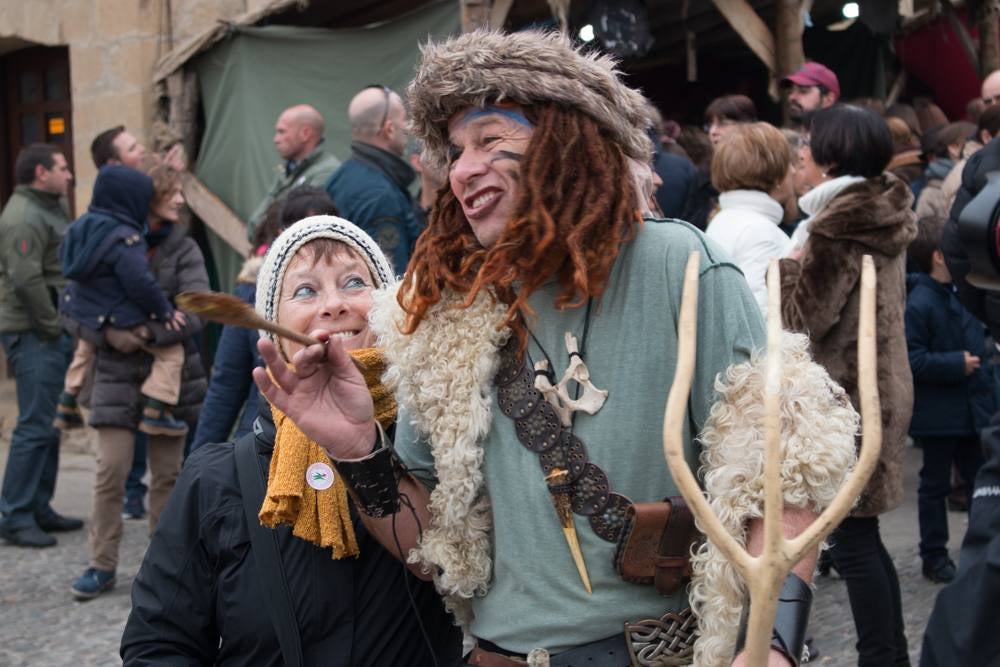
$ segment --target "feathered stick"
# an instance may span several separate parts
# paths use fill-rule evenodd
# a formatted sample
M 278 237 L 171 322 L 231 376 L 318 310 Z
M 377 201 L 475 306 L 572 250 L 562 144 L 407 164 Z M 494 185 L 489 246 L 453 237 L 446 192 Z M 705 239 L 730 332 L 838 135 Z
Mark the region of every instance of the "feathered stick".
M 179 307 L 203 318 L 221 324 L 268 331 L 278 336 L 306 346 L 314 345 L 322 342 L 314 338 L 269 321 L 262 317 L 247 303 L 235 296 L 218 292 L 207 291 L 203 292 L 184 292 L 177 295 L 176 302 Z M 352 360 L 360 371 L 365 371 L 365 366 L 352 355 Z

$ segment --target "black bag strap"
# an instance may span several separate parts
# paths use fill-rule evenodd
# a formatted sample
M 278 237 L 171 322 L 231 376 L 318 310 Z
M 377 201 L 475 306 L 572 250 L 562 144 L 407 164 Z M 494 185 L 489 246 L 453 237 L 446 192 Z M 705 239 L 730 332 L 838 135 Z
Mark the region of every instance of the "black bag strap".
M 250 433 L 235 442 L 234 453 L 248 529 L 258 577 L 263 586 L 269 602 L 268 607 L 285 665 L 289 667 L 303 667 L 301 639 L 275 531 L 263 526 L 258 517 L 265 493 L 265 479 L 258 460 L 255 442 L 256 434 Z

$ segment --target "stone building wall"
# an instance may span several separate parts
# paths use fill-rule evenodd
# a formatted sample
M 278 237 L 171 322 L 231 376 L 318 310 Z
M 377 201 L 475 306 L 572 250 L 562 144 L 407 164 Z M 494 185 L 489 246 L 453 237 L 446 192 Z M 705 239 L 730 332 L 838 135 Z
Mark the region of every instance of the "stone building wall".
M 247 11 L 266 5 L 269 0 L 0 0 L 0 38 L 20 38 L 36 45 L 68 46 L 70 63 L 73 145 L 76 173 L 76 211 L 83 211 L 90 200 L 95 172 L 89 153 L 90 143 L 97 132 L 122 123 L 142 141 L 147 141 L 154 111 L 155 95 L 152 77 L 156 61 L 174 46 L 223 20 L 230 20 Z

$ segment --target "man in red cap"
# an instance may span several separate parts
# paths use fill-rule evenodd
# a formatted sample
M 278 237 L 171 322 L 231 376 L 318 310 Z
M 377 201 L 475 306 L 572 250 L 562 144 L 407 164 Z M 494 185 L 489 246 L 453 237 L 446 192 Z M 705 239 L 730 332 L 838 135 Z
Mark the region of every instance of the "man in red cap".
M 837 76 L 833 71 L 822 64 L 817 62 L 806 62 L 795 72 L 781 80 L 781 86 L 788 91 L 788 107 L 791 120 L 796 124 L 802 124 L 807 114 L 816 110 L 829 107 L 836 103 L 840 96 L 840 88 Z

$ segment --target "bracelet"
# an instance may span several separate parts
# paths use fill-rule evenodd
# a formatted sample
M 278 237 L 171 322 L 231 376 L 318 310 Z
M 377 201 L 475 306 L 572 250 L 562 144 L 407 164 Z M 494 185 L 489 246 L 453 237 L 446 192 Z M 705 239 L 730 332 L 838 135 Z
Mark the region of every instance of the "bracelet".
M 809 585 L 794 573 L 790 573 L 785 580 L 779 597 L 770 644 L 771 648 L 783 654 L 795 667 L 799 667 L 802 655 L 807 625 L 813 594 Z M 749 605 L 745 605 L 736 644 L 736 654 L 740 653 L 745 645 Z
M 379 437 L 371 454 L 359 459 L 333 461 L 334 466 L 347 484 L 359 509 L 371 518 L 382 518 L 396 513 L 399 509 L 399 496 L 397 471 L 401 469 L 401 464 L 390 444 L 381 426 L 376 421 Z

